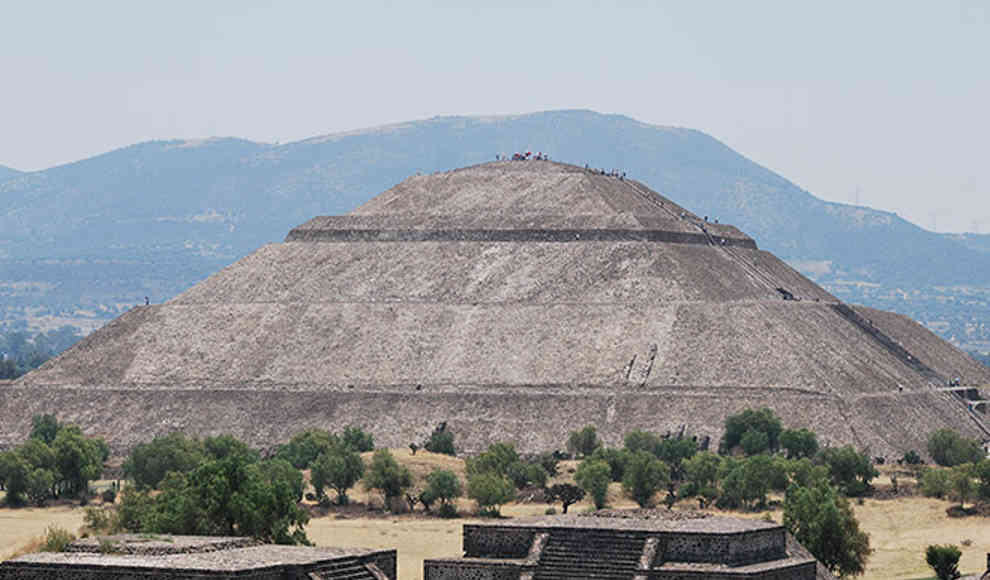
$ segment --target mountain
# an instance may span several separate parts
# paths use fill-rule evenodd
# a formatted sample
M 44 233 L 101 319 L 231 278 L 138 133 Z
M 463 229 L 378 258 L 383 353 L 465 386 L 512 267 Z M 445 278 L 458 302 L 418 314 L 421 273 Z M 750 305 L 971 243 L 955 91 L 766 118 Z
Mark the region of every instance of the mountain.
M 0 165 L 0 182 L 2 182 L 17 176 L 21 174 L 21 172 L 6 166 Z
M 975 289 L 976 307 L 990 299 L 990 255 L 977 243 L 926 231 L 891 213 L 823 201 L 698 130 L 648 125 L 624 116 L 574 110 L 501 117 L 443 117 L 274 145 L 227 138 L 196 141 L 161 141 L 138 144 L 72 164 L 19 176 L 0 184 L 5 207 L 0 218 L 0 275 L 21 285 L 15 290 L 2 289 L 8 319 L 34 304 L 51 304 L 61 317 L 110 316 L 148 296 L 159 302 L 262 244 L 279 240 L 288 229 L 314 215 L 344 213 L 415 172 L 429 173 L 491 160 L 497 155 L 529 150 L 549 152 L 555 160 L 621 170 L 699 214 L 734 224 L 842 298 L 917 315 L 959 294 L 958 288 Z M 953 310 L 952 328 L 962 328 L 965 311 Z M 939 321 L 937 313 L 919 317 L 932 325 Z

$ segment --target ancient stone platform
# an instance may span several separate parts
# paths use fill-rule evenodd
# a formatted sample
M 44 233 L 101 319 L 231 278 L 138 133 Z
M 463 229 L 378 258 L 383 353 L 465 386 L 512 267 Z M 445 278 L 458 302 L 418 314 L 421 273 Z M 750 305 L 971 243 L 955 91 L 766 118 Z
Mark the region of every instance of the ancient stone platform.
M 362 425 L 381 446 L 400 447 L 422 440 L 442 421 L 454 432 L 459 451 L 479 451 L 498 438 L 513 441 L 523 453 L 560 448 L 572 429 L 592 423 L 608 444 L 616 445 L 628 430 L 678 431 L 718 441 L 726 416 L 748 407 L 771 406 L 788 426 L 813 428 L 824 445 L 852 444 L 893 459 L 911 448 L 923 452 L 928 433 L 947 426 L 971 437 L 989 437 L 982 410 L 970 411 L 957 394 L 937 390 L 948 377 L 962 377 L 965 384 L 990 384 L 990 370 L 906 317 L 844 304 L 732 226 L 705 220 L 638 182 L 549 161 L 505 161 L 407 179 L 345 216 L 319 216 L 291 230 L 282 243 L 267 245 L 164 304 L 134 308 L 39 369 L 0 389 L 0 448 L 26 439 L 34 413 L 52 413 L 108 440 L 116 456 L 137 444 L 177 430 L 196 436 L 230 433 L 258 447 L 274 447 L 302 429 Z
M 273 580 L 396 580 L 396 550 L 372 550 L 295 546 L 263 545 L 244 538 L 128 534 L 79 540 L 71 544 L 66 552 L 29 554 L 0 563 L 0 580 L 122 580 L 197 579 L 221 580 L 234 579 Z
M 457 559 L 433 559 L 424 561 L 424 580 L 569 580 L 588 579 L 641 580 L 736 579 L 812 580 L 816 578 L 816 560 L 805 552 L 789 547 L 785 529 L 780 525 L 761 521 L 699 515 L 686 517 L 676 512 L 665 515 L 656 510 L 657 517 L 613 517 L 621 511 L 598 515 L 574 515 L 518 520 L 487 524 L 465 525 L 463 535 L 464 557 Z

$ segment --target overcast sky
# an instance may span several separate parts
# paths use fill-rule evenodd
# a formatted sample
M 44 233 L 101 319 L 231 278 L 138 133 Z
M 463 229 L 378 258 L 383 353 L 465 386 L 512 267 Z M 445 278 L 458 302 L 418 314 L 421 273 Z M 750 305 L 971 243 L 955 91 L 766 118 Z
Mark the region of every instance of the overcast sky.
M 236 136 L 264 142 L 286 141 L 382 124 L 452 114 L 507 114 L 576 107 L 623 114 L 648 123 L 692 127 L 706 132 L 820 197 L 895 211 L 930 230 L 990 232 L 990 1 L 847 1 L 519 2 L 507 0 L 477 2 L 285 1 L 91 1 L 0 0 L 0 164 L 23 170 L 40 170 L 148 139 Z

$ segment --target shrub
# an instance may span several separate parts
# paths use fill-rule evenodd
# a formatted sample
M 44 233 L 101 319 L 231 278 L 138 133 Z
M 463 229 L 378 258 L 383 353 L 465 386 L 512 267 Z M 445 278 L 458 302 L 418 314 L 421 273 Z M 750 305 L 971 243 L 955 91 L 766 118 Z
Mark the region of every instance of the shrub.
M 39 507 L 43 506 L 51 494 L 51 490 L 55 481 L 55 476 L 50 470 L 38 468 L 28 474 L 26 492 L 29 499 Z
M 557 476 L 558 472 L 558 466 L 559 460 L 557 454 L 550 452 L 539 454 L 534 461 L 539 464 L 547 473 L 549 477 Z
M 592 458 L 587 458 L 579 466 L 575 474 L 575 480 L 581 488 L 591 495 L 595 508 L 600 509 L 604 507 L 606 502 L 608 486 L 611 480 L 611 471 L 608 464 L 603 461 Z
M 64 552 L 70 543 L 76 539 L 75 536 L 65 529 L 55 525 L 51 525 L 46 529 L 45 540 L 41 547 L 41 551 L 48 552 Z
M 441 510 L 446 506 L 451 505 L 456 498 L 461 497 L 463 490 L 460 480 L 453 471 L 441 469 L 436 469 L 429 474 L 426 479 L 427 486 L 423 493 L 424 493 L 431 504 L 434 501 L 439 501 Z
M 84 514 L 84 527 L 96 534 L 112 534 L 121 531 L 120 521 L 117 511 L 113 509 L 97 507 L 85 507 Z
M 601 444 L 594 426 L 588 425 L 581 429 L 570 433 L 567 446 L 569 450 L 574 452 L 578 455 L 585 456 L 591 455 Z
M 436 512 L 439 517 L 446 519 L 451 519 L 459 517 L 456 505 L 453 503 L 447 503 L 445 504 L 441 504 Z
M 520 461 L 519 455 L 514 446 L 510 443 L 499 442 L 490 445 L 486 451 L 473 458 L 468 459 L 466 467 L 468 475 L 489 472 L 493 472 L 503 476 L 507 475 L 510 466 Z
M 916 450 L 910 450 L 904 454 L 901 459 L 901 462 L 907 465 L 919 465 L 923 463 L 922 459 L 920 455 Z
M 929 454 L 937 465 L 950 467 L 965 463 L 974 463 L 986 458 L 982 448 L 978 441 L 967 439 L 950 429 L 940 429 L 930 434 L 927 445 Z
M 611 481 L 621 482 L 624 474 L 625 466 L 629 453 L 628 451 L 600 446 L 594 452 L 589 458 L 605 462 L 609 467 Z
M 115 502 L 117 494 L 114 489 L 106 489 L 101 493 L 101 498 L 104 503 L 111 504 Z
M 958 547 L 951 545 L 929 545 L 926 550 L 925 554 L 927 563 L 933 570 L 939 580 L 954 580 L 960 577 L 958 569 L 958 562 L 961 556 L 961 552 Z
M 628 452 L 646 451 L 656 455 L 661 442 L 660 437 L 654 433 L 638 429 L 625 433 L 624 440 L 624 447 Z

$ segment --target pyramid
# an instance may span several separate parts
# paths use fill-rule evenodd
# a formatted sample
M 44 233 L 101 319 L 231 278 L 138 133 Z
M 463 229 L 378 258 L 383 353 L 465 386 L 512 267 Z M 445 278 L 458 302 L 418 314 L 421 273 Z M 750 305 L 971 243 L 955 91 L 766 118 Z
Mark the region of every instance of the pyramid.
M 890 458 L 912 448 L 923 452 L 928 432 L 946 426 L 972 437 L 987 437 L 983 412 L 970 410 L 957 393 L 939 390 L 949 377 L 962 377 L 964 384 L 990 384 L 990 370 L 904 316 L 845 304 L 767 252 L 737 228 L 700 217 L 633 180 L 550 161 L 500 161 L 437 174 L 413 176 L 346 215 L 317 217 L 289 232 L 283 243 L 269 244 L 164 304 L 136 307 L 40 368 L 0 391 L 0 444 L 13 444 L 27 435 L 33 413 L 53 412 L 108 440 L 118 454 L 151 437 L 177 430 L 196 435 L 231 433 L 260 447 L 273 446 L 307 427 L 338 429 L 353 423 L 373 432 L 377 444 L 398 447 L 422 441 L 439 423 L 453 430 L 459 450 L 476 451 L 496 440 L 512 440 L 525 452 L 561 448 L 569 431 L 591 423 L 613 445 L 631 428 L 688 433 L 717 441 L 726 416 L 746 408 L 771 406 L 788 426 L 812 428 L 826 444 L 852 444 Z

